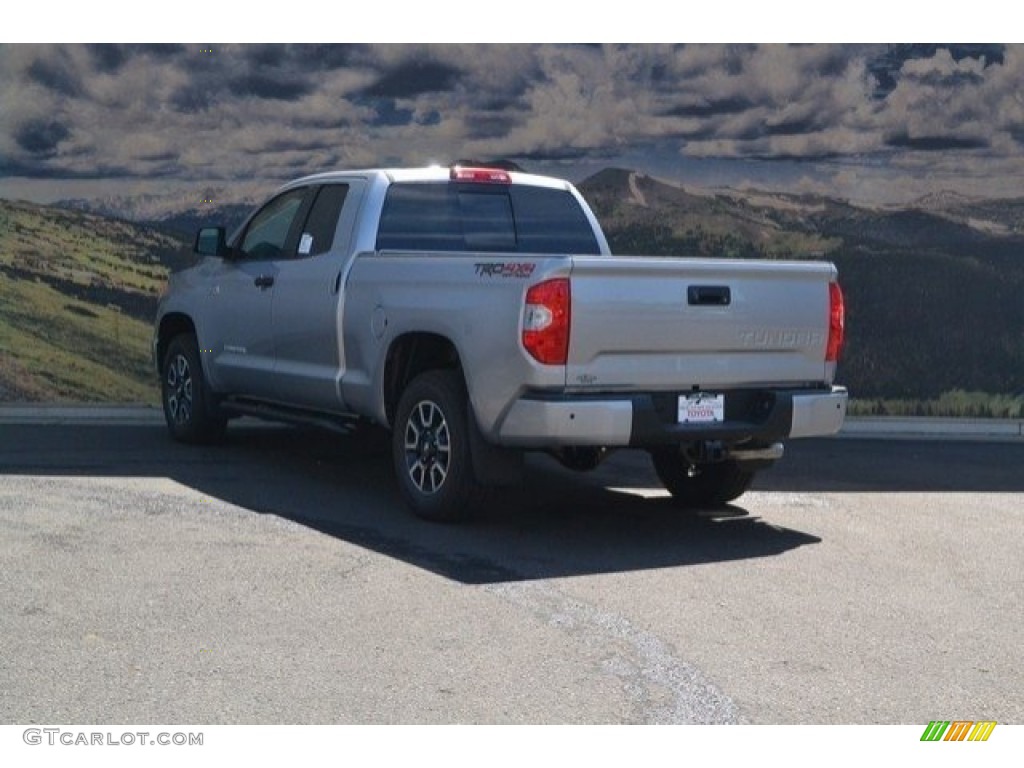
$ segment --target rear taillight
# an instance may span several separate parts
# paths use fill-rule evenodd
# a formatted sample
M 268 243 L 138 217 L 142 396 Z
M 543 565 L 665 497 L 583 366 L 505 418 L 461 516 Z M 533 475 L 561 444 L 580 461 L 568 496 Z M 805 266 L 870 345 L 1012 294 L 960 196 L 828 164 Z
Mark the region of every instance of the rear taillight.
M 551 365 L 565 365 L 567 361 L 571 315 L 571 300 L 569 278 L 556 278 L 534 285 L 527 291 L 522 326 L 522 343 L 531 356 L 541 363 Z
M 832 281 L 829 285 L 830 304 L 828 345 L 827 343 L 825 362 L 837 362 L 843 345 L 845 332 L 845 311 L 844 298 L 839 284 Z

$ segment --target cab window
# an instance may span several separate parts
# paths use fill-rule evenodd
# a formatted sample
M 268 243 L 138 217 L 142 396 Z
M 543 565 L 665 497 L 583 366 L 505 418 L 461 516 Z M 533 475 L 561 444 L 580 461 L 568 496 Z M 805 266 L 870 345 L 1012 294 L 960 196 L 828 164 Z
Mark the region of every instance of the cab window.
M 299 257 L 315 256 L 329 251 L 334 241 L 341 211 L 348 191 L 348 185 L 332 184 L 320 188 L 313 203 L 299 239 L 297 250 Z
M 250 222 L 246 229 L 239 249 L 243 259 L 272 260 L 294 255 L 286 252 L 286 247 L 292 227 L 308 189 L 301 188 L 286 192 L 267 203 Z
M 504 252 L 535 253 L 600 254 L 600 248 L 590 223 L 575 197 L 568 190 L 522 185 L 499 185 L 413 182 L 392 184 L 388 190 L 381 216 L 376 246 L 378 250 Z

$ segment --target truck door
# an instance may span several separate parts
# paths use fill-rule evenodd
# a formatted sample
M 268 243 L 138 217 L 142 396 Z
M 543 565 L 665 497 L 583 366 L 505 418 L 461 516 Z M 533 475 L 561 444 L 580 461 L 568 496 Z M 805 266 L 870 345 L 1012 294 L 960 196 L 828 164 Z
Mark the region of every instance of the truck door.
M 273 398 L 274 340 L 272 322 L 272 306 L 282 254 L 294 249 L 298 236 L 298 227 L 308 208 L 311 191 L 308 187 L 284 192 L 272 199 L 257 212 L 233 244 L 232 253 L 212 268 L 210 297 L 206 307 L 208 322 L 203 324 L 216 335 L 200 340 L 212 360 L 211 373 L 216 390 L 236 395 Z
M 318 187 L 299 231 L 298 245 L 292 257 L 280 259 L 276 264 L 277 271 L 272 311 L 275 347 L 275 387 L 280 399 L 291 404 L 322 410 L 344 410 L 341 398 L 340 379 L 345 367 L 341 326 L 345 272 L 351 260 L 352 235 L 365 182 L 360 178 L 340 183 L 329 183 Z

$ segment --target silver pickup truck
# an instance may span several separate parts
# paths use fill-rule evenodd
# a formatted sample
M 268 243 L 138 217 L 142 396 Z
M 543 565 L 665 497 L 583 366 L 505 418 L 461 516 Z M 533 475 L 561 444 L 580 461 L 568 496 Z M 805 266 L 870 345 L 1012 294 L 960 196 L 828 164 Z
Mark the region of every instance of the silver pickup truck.
M 481 504 L 486 487 L 519 481 L 524 450 L 547 451 L 574 469 L 592 469 L 614 448 L 648 450 L 658 476 L 683 509 L 724 505 L 747 490 L 755 473 L 783 456 L 783 439 L 836 433 L 846 415 L 847 390 L 832 385 L 844 332 L 844 308 L 834 266 L 827 263 L 612 256 L 596 218 L 574 186 L 562 180 L 496 169 L 457 167 L 339 172 L 308 177 L 286 184 L 228 239 L 223 228 L 202 229 L 196 236 L 197 265 L 173 275 L 159 303 L 153 342 L 167 424 L 174 438 L 192 443 L 216 439 L 236 414 L 347 428 L 360 421 L 389 428 L 395 470 L 403 495 L 418 515 L 433 520 L 459 520 Z

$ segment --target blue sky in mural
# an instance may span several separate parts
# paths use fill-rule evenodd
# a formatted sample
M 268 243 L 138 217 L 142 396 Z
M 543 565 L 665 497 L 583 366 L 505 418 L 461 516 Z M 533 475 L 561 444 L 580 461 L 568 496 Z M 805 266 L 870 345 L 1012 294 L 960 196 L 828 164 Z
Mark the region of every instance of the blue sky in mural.
M 553 45 L 62 45 L 0 44 L 0 195 L 45 201 L 92 194 L 185 194 L 204 185 L 240 190 L 267 189 L 284 180 L 325 169 L 452 162 L 460 158 L 509 159 L 530 170 L 580 179 L 607 166 L 629 167 L 684 184 L 759 188 L 833 195 L 872 202 L 897 202 L 948 189 L 965 195 L 1020 196 L 1024 172 L 1024 45 Z

